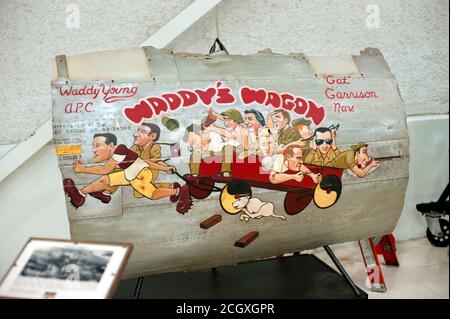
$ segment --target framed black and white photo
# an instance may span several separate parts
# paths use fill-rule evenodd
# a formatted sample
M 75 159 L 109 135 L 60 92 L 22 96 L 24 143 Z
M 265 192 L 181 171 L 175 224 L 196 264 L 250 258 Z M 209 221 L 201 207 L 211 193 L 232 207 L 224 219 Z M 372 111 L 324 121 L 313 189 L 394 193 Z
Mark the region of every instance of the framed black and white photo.
M 126 244 L 95 242 L 79 242 L 41 238 L 30 238 L 0 284 L 0 297 L 12 298 L 61 299 L 100 299 L 112 297 L 120 279 L 132 249 L 132 244 Z

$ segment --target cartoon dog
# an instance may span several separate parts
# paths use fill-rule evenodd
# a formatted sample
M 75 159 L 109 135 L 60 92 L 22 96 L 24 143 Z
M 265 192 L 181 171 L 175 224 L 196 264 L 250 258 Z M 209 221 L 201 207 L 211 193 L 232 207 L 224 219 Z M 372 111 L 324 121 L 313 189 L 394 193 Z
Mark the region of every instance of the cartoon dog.
M 252 197 L 252 193 L 251 188 L 247 183 L 240 181 L 237 182 L 233 182 L 237 185 L 229 185 L 229 193 L 233 195 L 235 199 L 232 204 L 233 207 L 241 210 L 240 220 L 248 222 L 251 219 L 259 219 L 265 217 L 272 217 L 279 218 L 283 220 L 286 220 L 285 216 L 274 214 L 274 204 L 270 202 L 265 202 L 257 198 Z

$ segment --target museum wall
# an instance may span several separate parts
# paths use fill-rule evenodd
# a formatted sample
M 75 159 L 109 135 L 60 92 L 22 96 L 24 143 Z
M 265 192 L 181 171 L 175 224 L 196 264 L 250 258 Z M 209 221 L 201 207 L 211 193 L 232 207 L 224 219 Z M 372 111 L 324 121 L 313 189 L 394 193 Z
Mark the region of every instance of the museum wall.
M 393 0 L 345 1 L 299 0 L 224 0 L 219 7 L 219 35 L 231 54 L 248 54 L 267 48 L 279 53 L 302 52 L 308 55 L 343 55 L 358 54 L 360 50 L 370 46 L 379 48 L 398 80 L 401 93 L 406 103 L 408 114 L 448 113 L 448 0 Z M 51 64 L 55 55 L 63 53 L 69 55 L 139 46 L 146 39 L 192 1 L 190 0 L 149 1 L 94 1 L 82 0 L 78 1 L 32 0 L 10 1 L 0 0 L 1 51 L 0 96 L 2 103 L 0 110 L 0 143 L 12 142 L 25 137 L 47 119 L 51 113 L 49 78 L 51 74 Z M 183 51 L 207 53 L 216 35 L 216 11 L 213 10 L 173 42 L 172 46 L 175 51 Z M 80 12 L 80 28 L 69 29 L 66 25 L 66 7 L 72 3 L 78 5 Z M 380 17 L 379 28 L 370 28 L 366 24 L 369 15 L 366 11 L 368 4 L 378 4 Z
M 220 38 L 231 54 L 248 54 L 267 48 L 279 53 L 302 52 L 308 55 L 355 55 L 366 47 L 375 47 L 380 49 L 399 83 L 399 88 L 407 107 L 411 152 L 410 180 L 402 216 L 395 233 L 399 240 L 423 236 L 426 226 L 424 220 L 415 209 L 416 202 L 435 200 L 448 181 L 448 41 L 448 0 L 423 1 L 419 0 L 402 1 L 398 0 L 342 1 L 308 0 L 301 1 L 251 0 L 224 0 L 218 9 L 210 12 L 170 45 L 174 51 L 207 52 L 217 34 L 216 21 L 218 21 Z M 136 47 L 189 4 L 191 0 L 151 1 L 112 1 L 0 0 L 0 100 L 0 144 L 16 143 L 25 138 L 51 116 L 50 77 L 54 56 L 62 53 L 72 55 L 90 52 Z M 0 183 L 0 276 L 4 273 L 28 236 L 70 237 L 60 176 L 52 145 L 47 145 Z M 67 6 L 71 4 L 77 4 L 80 11 L 80 28 L 66 27 Z M 378 5 L 380 17 L 379 28 L 366 21 L 375 10 L 370 4 Z

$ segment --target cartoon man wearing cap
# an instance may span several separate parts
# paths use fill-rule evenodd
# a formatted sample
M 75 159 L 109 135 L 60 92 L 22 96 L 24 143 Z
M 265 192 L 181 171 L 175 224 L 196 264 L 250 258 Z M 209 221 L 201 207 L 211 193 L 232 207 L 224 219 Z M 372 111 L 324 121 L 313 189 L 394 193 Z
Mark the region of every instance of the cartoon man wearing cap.
M 284 149 L 284 145 L 285 146 L 300 139 L 299 132 L 289 125 L 291 120 L 289 112 L 285 110 L 277 110 L 269 113 L 267 123 L 267 128 L 275 129 L 277 137 L 278 149 L 278 153 L 282 153 Z
M 261 131 L 265 125 L 265 120 L 263 114 L 259 111 L 254 109 L 244 110 L 244 123 L 248 130 L 249 142 L 249 154 L 258 154 L 259 148 L 259 139 Z
M 78 173 L 93 174 L 102 176 L 88 185 L 82 188 L 76 187 L 74 181 L 69 178 L 64 179 L 63 183 L 65 192 L 70 198 L 72 205 L 76 208 L 80 207 L 84 204 L 88 194 L 101 193 L 107 188 L 113 186 L 123 186 L 128 185 L 145 197 L 149 199 L 155 200 L 166 197 L 170 197 L 171 202 L 178 202 L 176 208 L 178 212 L 183 214 L 187 212 L 191 206 L 191 200 L 188 185 L 174 188 L 158 188 L 152 183 L 153 179 L 152 170 L 164 171 L 168 173 L 175 173 L 175 167 L 165 165 L 161 165 L 150 160 L 144 160 L 136 153 L 123 144 L 117 145 L 117 138 L 114 134 L 108 133 L 100 133 L 93 136 L 93 145 L 94 163 L 104 163 L 103 165 L 89 166 L 78 160 L 73 163 L 73 172 Z
M 365 177 L 372 169 L 377 167 L 380 163 L 380 161 L 374 160 L 369 158 L 368 151 L 368 145 L 365 143 L 360 143 L 351 146 L 351 150 L 340 152 L 332 162 L 333 167 L 344 169 L 348 169 L 353 172 L 356 176 L 361 177 Z
M 238 153 L 247 152 L 249 145 L 248 130 L 244 123 L 241 113 L 235 109 L 231 108 L 219 114 L 211 109 L 208 110 L 214 117 L 224 122 L 225 129 L 212 124 L 205 129 L 205 132 L 215 132 L 222 136 L 223 140 L 226 144 L 222 149 L 222 161 L 221 172 L 222 176 L 227 178 L 231 176 L 231 164 L 233 161 L 233 153 Z
M 290 143 L 279 148 L 278 152 L 283 152 L 286 147 L 290 145 L 299 145 L 302 149 L 304 158 L 308 155 L 310 151 L 313 147 L 313 133 L 311 127 L 311 121 L 303 118 L 298 118 L 294 120 L 293 119 L 292 124 L 293 128 L 298 132 L 300 137 L 297 141 Z
M 300 137 L 297 143 L 302 149 L 303 151 L 303 156 L 306 157 L 312 148 L 313 139 L 312 141 L 313 132 L 311 128 L 311 121 L 303 118 L 299 118 L 292 121 L 292 125 L 297 132 L 299 133 Z
M 144 160 L 151 160 L 163 166 L 168 166 L 165 162 L 161 161 L 161 146 L 156 143 L 160 137 L 161 131 L 158 125 L 151 123 L 143 123 L 138 126 L 136 130 L 133 134 L 133 144 L 129 149 L 134 152 L 139 155 L 138 156 Z M 105 203 L 108 203 L 111 199 L 111 194 L 115 193 L 119 186 L 109 186 L 104 192 L 91 195 Z M 170 184 L 172 183 L 156 183 L 156 180 L 159 175 L 159 170 L 151 169 L 153 178 L 151 182 L 155 185 L 156 188 L 170 188 L 179 187 L 178 183 Z M 135 198 L 143 198 L 143 195 L 135 190 L 132 191 Z
M 340 152 L 337 147 L 336 138 L 336 132 L 326 127 L 320 127 L 315 130 L 313 142 L 312 149 L 305 158 L 304 161 L 306 163 L 312 164 L 320 166 L 333 166 L 333 162 L 336 157 Z

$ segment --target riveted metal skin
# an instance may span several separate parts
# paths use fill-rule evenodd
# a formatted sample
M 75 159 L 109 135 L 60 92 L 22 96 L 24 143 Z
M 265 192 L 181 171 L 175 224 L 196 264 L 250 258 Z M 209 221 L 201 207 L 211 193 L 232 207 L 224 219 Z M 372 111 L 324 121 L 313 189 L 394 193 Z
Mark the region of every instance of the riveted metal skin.
M 94 134 L 112 133 L 117 137 L 117 143 L 131 148 L 136 142 L 134 134 L 140 129 L 139 121 L 159 126 L 160 159 L 175 167 L 179 175 L 155 171 L 151 183 L 172 188 L 174 183 L 187 184 L 180 176 L 192 173 L 188 128 L 192 123 L 201 126 L 210 108 L 220 115 L 231 108 L 238 111 L 245 121 L 245 111 L 258 110 L 263 116 L 266 126 L 270 114 L 278 109 L 287 109 L 291 123 L 295 120 L 309 120 L 312 133 L 319 127 L 337 127 L 336 140 L 338 151 L 349 151 L 360 142 L 366 144 L 370 159 L 382 159 L 379 164 L 361 178 L 349 167 L 322 167 L 310 162 L 304 167 L 323 175 L 335 175 L 328 189 L 315 191 L 320 183 L 315 183 L 308 174 L 300 183 L 294 180 L 276 185 L 270 181 L 270 169 L 260 169 L 262 162 L 231 164 L 233 178 L 250 184 L 253 198 L 272 207 L 270 211 L 262 210 L 263 204 L 253 203 L 235 214 L 227 213 L 221 200 L 221 190 L 228 184 L 212 177 L 221 172 L 221 164 L 201 161 L 199 175 L 205 179 L 195 182 L 206 189 L 191 188 L 193 206 L 182 215 L 177 210 L 177 202 L 171 202 L 169 198 L 151 199 L 140 194 L 130 185 L 119 186 L 110 195 L 109 202 L 87 195 L 82 205 L 76 209 L 67 194 L 67 211 L 72 238 L 76 240 L 100 240 L 133 243 L 134 249 L 125 272 L 125 278 L 164 272 L 183 271 L 233 264 L 326 245 L 391 233 L 397 224 L 402 208 L 409 175 L 409 146 L 406 123 L 405 106 L 398 89 L 397 82 L 379 50 L 371 48 L 363 50 L 360 55 L 346 58 L 316 58 L 298 54 L 283 55 L 265 51 L 246 56 L 236 55 L 178 53 L 146 47 L 139 55 L 147 64 L 142 66 L 142 74 L 134 63 L 133 74 L 125 79 L 114 77 L 114 64 L 134 62 L 123 58 L 104 66 L 101 57 L 86 67 L 94 73 L 102 67 L 102 79 L 71 80 L 71 59 L 67 56 L 67 71 L 58 64 L 59 77 L 52 81 L 54 142 L 63 179 L 71 179 L 79 190 L 109 174 L 82 173 L 74 171 L 74 162 L 82 161 L 86 167 L 98 167 L 107 162 L 95 162 Z M 209 101 L 206 95 L 192 105 L 170 108 L 170 102 L 176 104 L 167 94 L 173 94 L 185 102 L 187 97 L 179 94 L 209 89 L 217 91 L 226 87 L 235 99 L 232 103 L 221 103 L 217 93 Z M 266 91 L 265 101 L 246 104 L 241 98 L 244 87 Z M 244 248 L 233 246 L 238 239 L 253 231 L 260 235 Z M 199 226 L 202 222 L 217 214 L 222 216 L 221 220 L 208 229 Z M 277 104 L 276 98 L 288 94 L 298 106 Z M 311 116 L 309 100 L 324 113 Z M 213 125 L 223 128 L 225 123 L 217 118 Z M 168 107 L 158 105 L 156 98 L 163 99 Z M 275 100 L 267 104 L 269 93 Z M 232 201 L 236 195 L 226 194 Z M 84 63 L 79 56 L 76 63 Z M 316 192 L 320 197 L 312 198 Z

